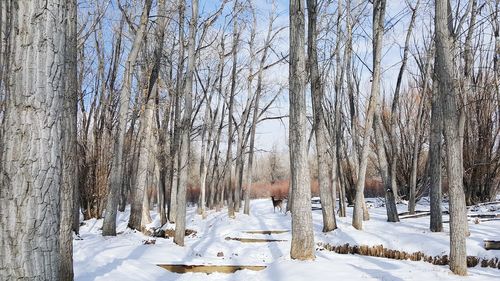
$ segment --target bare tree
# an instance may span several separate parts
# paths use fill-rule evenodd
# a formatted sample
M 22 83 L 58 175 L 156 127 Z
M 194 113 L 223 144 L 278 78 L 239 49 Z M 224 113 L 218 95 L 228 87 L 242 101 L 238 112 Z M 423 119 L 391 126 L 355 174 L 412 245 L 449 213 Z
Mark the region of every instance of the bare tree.
M 334 230 L 336 226 L 334 207 L 334 203 L 331 190 L 329 185 L 327 163 L 328 153 L 326 135 L 326 126 L 325 117 L 323 113 L 323 107 L 324 89 L 319 72 L 317 49 L 317 14 L 318 12 L 316 0 L 307 0 L 308 22 L 308 62 L 311 84 L 311 93 L 313 106 L 314 120 L 313 124 L 315 133 L 316 147 L 316 159 L 318 167 L 318 179 L 319 185 L 323 219 L 323 232 L 328 232 Z
M 380 78 L 381 74 L 380 67 L 380 63 L 382 55 L 382 43 L 384 31 L 384 20 L 386 4 L 386 0 L 373 0 L 373 61 L 371 93 L 367 110 L 364 132 L 363 143 L 359 169 L 357 182 L 356 183 L 356 193 L 355 198 L 352 224 L 355 228 L 360 230 L 362 229 L 363 209 L 365 207 L 364 198 L 364 189 L 366 172 L 368 161 L 368 156 L 370 149 L 370 138 L 372 134 L 372 125 L 380 89 Z
M 465 195 L 463 188 L 463 166 L 462 145 L 458 120 L 460 119 L 460 112 L 457 107 L 457 101 L 458 93 L 453 72 L 453 53 L 449 51 L 453 49 L 452 37 L 453 35 L 451 9 L 447 0 L 435 0 L 435 33 L 436 55 L 435 59 L 436 77 L 439 86 L 440 106 L 442 110 L 444 136 L 446 144 L 446 163 L 449 187 L 450 205 L 450 269 L 457 275 L 467 275 L 466 248 L 466 237 L 468 230 L 468 225 L 466 213 Z
M 103 235 L 116 236 L 116 214 L 119 197 L 118 195 L 123 183 L 123 159 L 124 143 L 126 131 L 127 119 L 131 94 L 132 73 L 146 32 L 146 28 L 148 24 L 148 19 L 152 4 L 152 0 L 146 0 L 141 16 L 139 27 L 136 32 L 133 44 L 125 65 L 124 80 L 120 93 L 118 107 L 118 122 L 116 131 L 117 135 L 113 149 L 113 161 L 110 178 L 110 185 L 108 191 L 108 196 L 106 206 L 106 213 L 103 224 Z M 132 226 L 140 224 L 134 222 L 134 218 L 131 216 Z
M 257 124 L 261 115 L 265 110 L 259 109 L 262 93 L 263 95 L 263 77 L 266 66 L 266 61 L 268 58 L 268 53 L 271 47 L 271 43 L 278 32 L 273 33 L 273 26 L 275 19 L 275 11 L 276 7 L 273 0 L 271 10 L 269 14 L 269 20 L 266 38 L 262 50 L 262 55 L 260 59 L 257 71 L 257 83 L 255 91 L 252 93 L 252 81 L 255 74 L 250 71 L 254 68 L 250 67 L 248 91 L 249 93 L 249 103 L 253 98 L 253 108 L 248 103 L 246 111 L 247 110 L 253 109 L 252 117 L 248 133 L 250 138 L 248 157 L 247 187 L 244 194 L 245 203 L 244 206 L 244 213 L 249 215 L 250 196 L 252 185 L 252 178 L 254 166 L 253 162 L 254 156 L 256 132 Z M 255 55 L 253 43 L 255 38 L 252 38 L 250 42 L 250 48 L 251 64 Z M 253 20 L 254 18 L 252 34 L 251 37 L 255 35 L 255 28 L 256 22 L 255 13 L 252 9 Z
M 306 77 L 306 68 L 304 46 L 305 21 L 304 4 L 303 0 L 291 0 L 289 8 L 290 18 L 290 49 L 289 82 L 290 116 L 289 120 L 290 138 L 289 136 L 291 177 L 292 201 L 291 211 L 292 213 L 292 238 L 290 255 L 292 259 L 309 260 L 315 258 L 314 249 L 314 238 L 312 226 L 311 197 L 309 173 L 307 156 L 305 91 Z
M 186 73 L 186 78 L 184 90 L 184 114 L 182 119 L 181 138 L 181 145 L 179 155 L 178 168 L 180 172 L 177 197 L 177 202 L 176 221 L 174 242 L 182 247 L 184 244 L 186 216 L 186 196 L 189 172 L 190 154 L 190 145 L 191 139 L 190 137 L 191 129 L 193 83 L 193 78 L 196 59 L 195 49 L 198 12 L 198 0 L 193 0 L 191 4 L 192 12 L 189 27 L 188 52 L 188 61 Z
M 174 125 L 173 140 L 171 145 L 170 158 L 171 158 L 170 163 L 171 167 L 170 172 L 170 197 L 168 209 L 168 220 L 174 223 L 178 215 L 176 215 L 177 209 L 177 201 L 179 172 L 178 167 L 181 132 L 181 99 L 184 90 L 183 87 L 184 79 L 180 78 L 183 76 L 184 58 L 184 47 L 185 43 L 184 34 L 184 22 L 185 18 L 184 14 L 185 10 L 185 0 L 178 0 L 178 12 L 179 16 L 178 23 L 178 58 L 177 73 L 174 108 Z

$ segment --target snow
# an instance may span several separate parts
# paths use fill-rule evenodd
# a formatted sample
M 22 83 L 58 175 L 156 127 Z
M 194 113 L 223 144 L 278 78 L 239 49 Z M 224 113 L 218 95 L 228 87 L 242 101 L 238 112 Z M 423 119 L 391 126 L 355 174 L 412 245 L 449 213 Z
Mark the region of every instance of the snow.
M 291 217 L 278 212 L 274 213 L 270 199 L 260 199 L 251 201 L 251 216 L 238 213 L 235 219 L 229 219 L 226 212 L 209 211 L 205 220 L 196 214 L 194 206 L 187 209 L 187 228 L 197 231 L 196 235 L 186 236 L 186 247 L 176 246 L 171 239 L 156 238 L 155 245 L 144 245 L 143 241 L 155 239 L 126 228 L 130 209 L 118 215 L 117 222 L 118 237 L 105 237 L 101 235 L 102 220 L 87 220 L 80 230 L 80 240 L 74 239 L 74 253 L 75 275 L 77 281 L 102 280 L 148 280 L 281 280 L 285 281 L 300 280 L 321 280 L 334 277 L 340 280 L 500 280 L 500 271 L 496 269 L 477 267 L 469 269 L 469 277 L 459 277 L 452 274 L 446 266 L 438 266 L 420 261 L 405 261 L 355 255 L 342 255 L 327 251 L 316 251 L 316 259 L 312 261 L 292 261 L 289 256 L 291 232 L 269 235 L 243 233 L 250 230 L 290 230 Z M 352 208 L 348 208 L 348 216 L 344 218 L 337 218 L 338 229 L 330 233 L 321 233 L 322 223 L 321 211 L 313 211 L 315 241 L 337 245 L 348 243 L 352 245 L 383 245 L 387 248 L 402 250 L 409 252 L 421 251 L 429 255 L 439 255 L 448 254 L 449 240 L 449 224 L 444 224 L 446 230 L 442 233 L 433 233 L 428 230 L 429 217 L 405 219 L 398 223 L 386 223 L 385 207 L 378 207 L 374 200 L 370 209 L 371 221 L 364 221 L 364 231 L 355 230 L 350 224 Z M 471 236 L 467 240 L 467 254 L 485 258 L 500 257 L 500 251 L 496 250 L 485 251 L 482 246 L 484 238 L 500 238 L 500 221 L 489 221 L 476 224 L 470 221 Z M 159 267 L 156 264 L 266 265 L 267 269 L 260 271 L 241 270 L 233 274 L 215 273 L 211 274 L 195 273 L 176 274 Z M 287 242 L 247 243 L 224 239 L 228 237 L 279 239 Z M 150 226 L 158 226 L 159 218 L 155 212 L 151 212 L 154 221 Z M 428 204 L 419 204 L 417 210 L 428 210 Z M 406 211 L 406 205 L 398 205 L 399 211 Z M 218 257 L 218 252 L 223 252 L 223 257 Z M 443 216 L 444 221 L 448 221 L 448 216 Z M 165 228 L 174 228 L 173 224 Z

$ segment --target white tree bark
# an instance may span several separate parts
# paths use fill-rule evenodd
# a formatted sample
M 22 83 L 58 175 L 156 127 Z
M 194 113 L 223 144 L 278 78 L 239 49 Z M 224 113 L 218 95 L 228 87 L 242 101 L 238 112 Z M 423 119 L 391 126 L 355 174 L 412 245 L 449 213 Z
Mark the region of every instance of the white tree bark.
M 66 62 L 65 57 L 67 2 L 62 0 L 17 1 L 8 16 L 13 24 L 10 35 L 11 51 L 8 58 L 10 67 L 6 76 L 6 104 L 2 126 L 0 174 L 0 276 L 2 280 L 60 280 L 61 257 L 59 240 L 60 236 L 61 208 L 61 203 L 62 167 L 62 114 L 64 107 Z

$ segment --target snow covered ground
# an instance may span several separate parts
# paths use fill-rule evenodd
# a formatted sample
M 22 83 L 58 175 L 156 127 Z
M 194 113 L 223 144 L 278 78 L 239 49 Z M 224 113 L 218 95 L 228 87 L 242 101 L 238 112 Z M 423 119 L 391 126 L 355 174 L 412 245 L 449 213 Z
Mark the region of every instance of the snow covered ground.
M 195 212 L 195 208 L 188 208 L 187 228 L 198 232 L 194 235 L 186 237 L 186 247 L 176 246 L 171 239 L 156 238 L 155 245 L 144 245 L 144 241 L 152 238 L 126 228 L 128 217 L 128 210 L 118 216 L 118 230 L 120 234 L 116 237 L 101 237 L 102 220 L 87 220 L 80 230 L 81 240 L 74 240 L 74 253 L 75 275 L 77 281 L 100 280 L 118 281 L 133 280 L 201 280 L 205 281 L 212 280 L 324 280 L 333 278 L 340 280 L 500 280 L 500 270 L 477 266 L 469 269 L 469 277 L 457 277 L 450 272 L 447 266 L 438 266 L 420 261 L 405 261 L 355 255 L 342 255 L 327 251 L 316 251 L 316 261 L 303 262 L 291 260 L 289 256 L 291 233 L 266 235 L 262 234 L 250 234 L 243 232 L 250 230 L 290 230 L 291 214 L 273 213 L 271 199 L 260 199 L 251 201 L 251 216 L 237 214 L 236 219 L 229 219 L 226 212 L 209 211 L 208 216 L 204 221 Z M 333 244 L 370 245 L 383 245 L 387 248 L 412 252 L 421 251 L 429 255 L 439 255 L 448 254 L 449 240 L 449 229 L 446 223 L 444 233 L 433 233 L 428 230 L 429 217 L 405 219 L 398 223 L 387 223 L 384 207 L 374 207 L 370 209 L 371 220 L 364 222 L 364 231 L 359 231 L 350 226 L 352 208 L 348 208 L 348 217 L 337 219 L 339 229 L 327 234 L 321 232 L 322 224 L 321 211 L 313 211 L 315 241 Z M 484 258 L 500 257 L 500 250 L 485 251 L 481 245 L 484 238 L 500 238 L 500 221 L 489 221 L 476 224 L 470 221 L 471 236 L 467 240 L 468 254 Z M 233 274 L 214 273 L 209 275 L 202 273 L 191 273 L 179 274 L 170 272 L 156 265 L 156 264 L 172 264 L 251 265 L 266 265 L 267 269 L 260 271 L 241 270 Z M 228 237 L 280 239 L 287 242 L 247 243 L 224 239 Z M 417 210 L 428 210 L 428 205 L 417 205 Z M 158 215 L 152 211 L 154 223 L 158 222 Z M 406 211 L 406 205 L 399 205 L 400 211 Z M 448 221 L 448 216 L 444 216 L 444 221 Z

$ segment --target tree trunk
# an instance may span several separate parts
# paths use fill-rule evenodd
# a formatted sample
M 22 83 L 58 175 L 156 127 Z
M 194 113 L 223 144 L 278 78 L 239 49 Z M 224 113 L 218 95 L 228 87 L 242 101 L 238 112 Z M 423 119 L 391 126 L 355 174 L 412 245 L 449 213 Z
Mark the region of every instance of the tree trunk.
M 362 228 L 363 212 L 367 213 L 367 211 L 364 200 L 364 189 L 366 172 L 368 161 L 368 157 L 370 149 L 370 138 L 372 134 L 372 125 L 375 111 L 380 89 L 380 78 L 381 76 L 380 65 L 382 54 L 382 45 L 384 30 L 384 20 L 386 4 L 386 0 L 374 0 L 373 5 L 373 32 L 374 36 L 373 41 L 373 73 L 371 89 L 371 94 L 367 111 L 364 132 L 363 144 L 359 170 L 356 185 L 356 194 L 355 198 L 352 224 L 356 229 L 361 230 Z
M 227 189 L 228 207 L 228 218 L 235 218 L 234 197 L 233 170 L 233 156 L 232 150 L 234 139 L 233 129 L 234 125 L 233 118 L 234 100 L 237 80 L 237 53 L 239 38 L 238 24 L 237 15 L 238 5 L 238 1 L 235 1 L 233 10 L 234 14 L 233 25 L 232 59 L 231 81 L 231 85 L 228 103 L 229 107 L 228 116 L 228 141 L 226 158 L 225 169 L 225 185 Z
M 314 239 L 312 223 L 311 202 L 311 194 L 307 154 L 306 125 L 306 107 L 305 96 L 306 68 L 304 46 L 305 25 L 304 4 L 302 0 L 291 0 L 289 8 L 290 16 L 290 53 L 289 76 L 289 99 L 290 109 L 289 128 L 290 132 L 289 136 L 291 177 L 291 186 L 293 194 L 292 217 L 292 238 L 290 255 L 292 259 L 307 260 L 315 259 Z
M 205 110 L 204 119 L 205 125 L 204 123 L 202 134 L 202 139 L 200 166 L 200 196 L 198 206 L 198 212 L 204 220 L 206 217 L 206 188 L 208 165 L 207 156 L 208 148 L 210 147 L 211 135 L 213 121 L 210 116 L 212 98 L 211 94 L 206 93 L 206 101 L 207 101 Z
M 153 142 L 153 125 L 156 101 L 158 97 L 158 78 L 162 59 L 164 35 L 166 26 L 165 11 L 165 0 L 160 0 L 158 9 L 159 19 L 156 31 L 156 44 L 154 52 L 154 62 L 150 74 L 147 78 L 147 84 L 144 90 L 144 103 L 141 109 L 140 122 L 140 130 L 139 137 L 140 139 L 137 163 L 137 177 L 135 182 L 134 195 L 130 214 L 129 227 L 133 229 L 138 229 L 145 232 L 145 225 L 151 223 L 149 195 L 147 191 L 151 186 L 148 181 L 151 164 L 156 162 L 156 155 L 153 150 L 156 146 Z M 154 170 L 155 165 L 153 165 L 152 170 Z
M 414 27 L 418 8 L 421 0 L 419 0 L 412 9 L 412 15 L 406 36 L 402 62 L 399 70 L 395 88 L 393 100 L 391 108 L 391 118 L 389 136 L 391 144 L 391 148 L 392 156 L 390 160 L 389 171 L 391 186 L 390 185 L 391 190 L 394 195 L 396 201 L 400 200 L 399 199 L 398 194 L 398 190 L 396 178 L 396 169 L 398 158 L 398 151 L 396 133 L 396 127 L 398 115 L 398 110 L 400 91 L 403 80 L 403 76 L 405 71 L 408 59 L 408 54 L 409 52 L 411 35 Z
M 410 183 L 410 190 L 409 199 L 408 210 L 410 214 L 415 214 L 416 200 L 416 196 L 417 174 L 418 170 L 419 156 L 421 148 L 421 125 L 423 118 L 424 111 L 423 111 L 428 89 L 429 82 L 431 78 L 430 73 L 431 72 L 430 65 L 430 58 L 426 61 L 426 65 L 424 75 L 424 80 L 422 90 L 422 95 L 419 101 L 417 109 L 417 116 L 414 135 L 414 141 L 411 170 Z
M 180 172 L 178 168 L 181 132 L 181 97 L 184 91 L 183 86 L 184 85 L 182 77 L 183 73 L 184 59 L 184 22 L 185 18 L 184 14 L 185 10 L 185 0 L 179 0 L 178 4 L 179 14 L 179 25 L 178 29 L 179 35 L 179 49 L 177 75 L 177 79 L 175 97 L 174 128 L 173 142 L 171 148 L 171 156 L 170 197 L 168 211 L 168 218 L 170 222 L 175 223 L 177 216 L 177 200 L 179 184 L 179 174 Z
M 379 163 L 380 172 L 383 184 L 384 184 L 385 200 L 386 209 L 387 213 L 387 221 L 392 222 L 399 222 L 399 218 L 397 209 L 396 204 L 395 196 L 393 192 L 391 184 L 391 180 L 389 174 L 388 162 L 386 156 L 386 152 L 384 142 L 383 126 L 381 120 L 379 110 L 375 113 L 374 122 L 374 131 L 376 147 Z
M 116 137 L 113 149 L 113 158 L 106 207 L 106 213 L 104 218 L 102 234 L 106 236 L 116 236 L 116 216 L 120 190 L 123 184 L 123 159 L 125 134 L 126 134 L 127 117 L 129 110 L 129 106 L 131 95 L 132 72 L 138 56 L 146 32 L 146 28 L 148 24 L 148 19 L 152 4 L 152 0 L 146 0 L 142 13 L 139 27 L 136 32 L 132 47 L 125 65 L 124 76 L 124 83 L 121 90 L 118 105 L 118 122 L 116 132 Z
M 250 136 L 250 140 L 248 155 L 248 162 L 247 166 L 248 170 L 246 174 L 246 183 L 247 185 L 244 191 L 244 214 L 250 215 L 250 199 L 253 181 L 253 167 L 254 145 L 255 133 L 254 127 L 253 116 L 249 131 Z M 250 104 L 247 112 L 244 113 L 250 114 L 251 109 L 251 105 L 254 93 L 252 86 L 253 82 L 253 63 L 255 59 L 255 41 L 257 21 L 256 15 L 254 10 L 252 10 L 252 15 L 253 17 L 251 33 L 250 32 L 249 47 L 249 74 L 247 80 L 247 85 L 248 101 L 246 102 Z M 254 106 L 253 114 L 256 111 Z M 243 131 L 246 128 L 242 128 Z
M 336 227 L 333 196 L 328 181 L 327 157 L 328 157 L 326 134 L 326 125 L 323 112 L 323 107 L 322 102 L 324 94 L 318 66 L 317 49 L 317 31 L 316 27 L 317 19 L 317 0 L 307 0 L 308 22 L 308 62 L 311 84 L 311 92 L 313 107 L 314 120 L 313 124 L 315 132 L 316 146 L 316 159 L 318 167 L 318 177 L 323 219 L 323 232 L 333 231 Z
M 430 129 L 429 146 L 430 168 L 429 166 L 430 174 L 430 210 L 431 214 L 430 221 L 430 230 L 433 232 L 439 232 L 443 231 L 442 222 L 442 214 L 441 205 L 442 201 L 441 194 L 441 154 L 442 132 L 442 116 L 439 98 L 439 89 L 437 85 L 434 85 L 433 88 L 431 110 L 431 120 Z
M 65 58 L 66 38 L 67 1 L 57 0 L 46 0 L 44 1 L 16 1 L 7 17 L 12 18 L 12 25 L 9 29 L 11 46 L 5 85 L 5 108 L 2 125 L 0 175 L 0 275 L 3 280 L 62 280 L 60 271 L 62 262 L 60 245 L 61 211 L 71 204 L 66 197 L 60 198 L 64 179 L 61 172 L 72 172 L 62 168 L 63 150 L 64 142 L 73 138 L 63 138 L 62 131 L 67 128 L 62 119 L 65 110 L 65 72 L 70 69 Z M 64 226 L 62 232 L 71 231 L 70 227 Z M 71 226 L 71 221 L 63 220 Z
M 346 177 L 342 171 L 342 167 L 343 166 L 339 165 L 339 172 L 340 170 L 339 176 L 339 180 L 337 184 L 338 184 L 339 190 L 339 217 L 346 217 L 346 196 L 345 185 L 346 185 L 344 180 L 341 180 Z
M 140 131 L 139 135 L 141 139 L 139 145 L 139 153 L 137 161 L 137 177 L 135 183 L 134 193 L 128 226 L 132 229 L 136 229 L 144 232 L 144 226 L 152 222 L 149 212 L 149 204 L 147 190 L 149 188 L 148 184 L 148 170 L 150 161 L 153 119 L 154 113 L 154 97 L 146 94 L 140 121 Z
M 188 51 L 188 62 L 186 74 L 186 79 L 184 91 L 184 113 L 182 121 L 181 137 L 181 148 L 179 154 L 179 181 L 177 197 L 177 207 L 175 233 L 174 241 L 177 245 L 184 246 L 184 241 L 186 224 L 186 198 L 190 161 L 190 140 L 191 126 L 192 104 L 192 95 L 193 77 L 196 58 L 195 49 L 196 32 L 198 15 L 198 0 L 192 0 L 192 13 L 189 28 Z
M 446 161 L 447 173 L 449 185 L 450 207 L 450 269 L 457 275 L 467 275 L 466 250 L 466 237 L 468 226 L 466 211 L 465 196 L 463 188 L 463 163 L 459 125 L 458 122 L 460 115 L 456 102 L 458 94 L 453 72 L 454 67 L 452 53 L 453 46 L 451 40 L 451 26 L 452 17 L 449 13 L 450 8 L 448 0 L 435 0 L 435 11 L 436 75 L 439 85 L 440 98 L 443 120 L 444 135 L 446 143 L 446 150 L 447 154 Z
M 259 120 L 259 112 L 260 101 L 263 89 L 263 73 L 269 50 L 272 37 L 275 10 L 275 6 L 273 3 L 272 9 L 270 13 L 267 33 L 259 64 L 259 67 L 257 71 L 257 83 L 255 93 L 250 97 L 254 97 L 253 114 L 249 132 L 250 136 L 248 162 L 247 185 L 245 192 L 245 198 L 244 213 L 249 214 L 250 197 L 252 186 L 253 166 L 253 162 L 255 146 L 256 127 Z M 251 60 L 252 62 L 255 55 L 252 45 L 251 48 Z M 251 82 L 252 80 L 250 77 L 248 86 L 249 94 L 252 88 Z M 256 19 L 254 13 L 254 30 L 256 27 Z M 255 38 L 252 38 L 250 43 L 253 44 Z M 255 35 L 254 32 L 251 36 Z M 251 31 L 255 32 L 255 30 Z
M 77 194 L 78 174 L 77 159 L 77 113 L 78 95 L 77 66 L 77 5 L 76 1 L 72 0 L 67 2 L 68 12 L 67 18 L 66 59 L 66 92 L 64 96 L 64 106 L 62 120 L 62 137 L 63 145 L 61 199 L 61 215 L 60 246 L 61 264 L 59 276 L 61 280 L 73 280 L 74 276 L 73 269 L 73 240 L 74 216 L 78 216 L 78 212 L 75 214 L 75 198 Z

